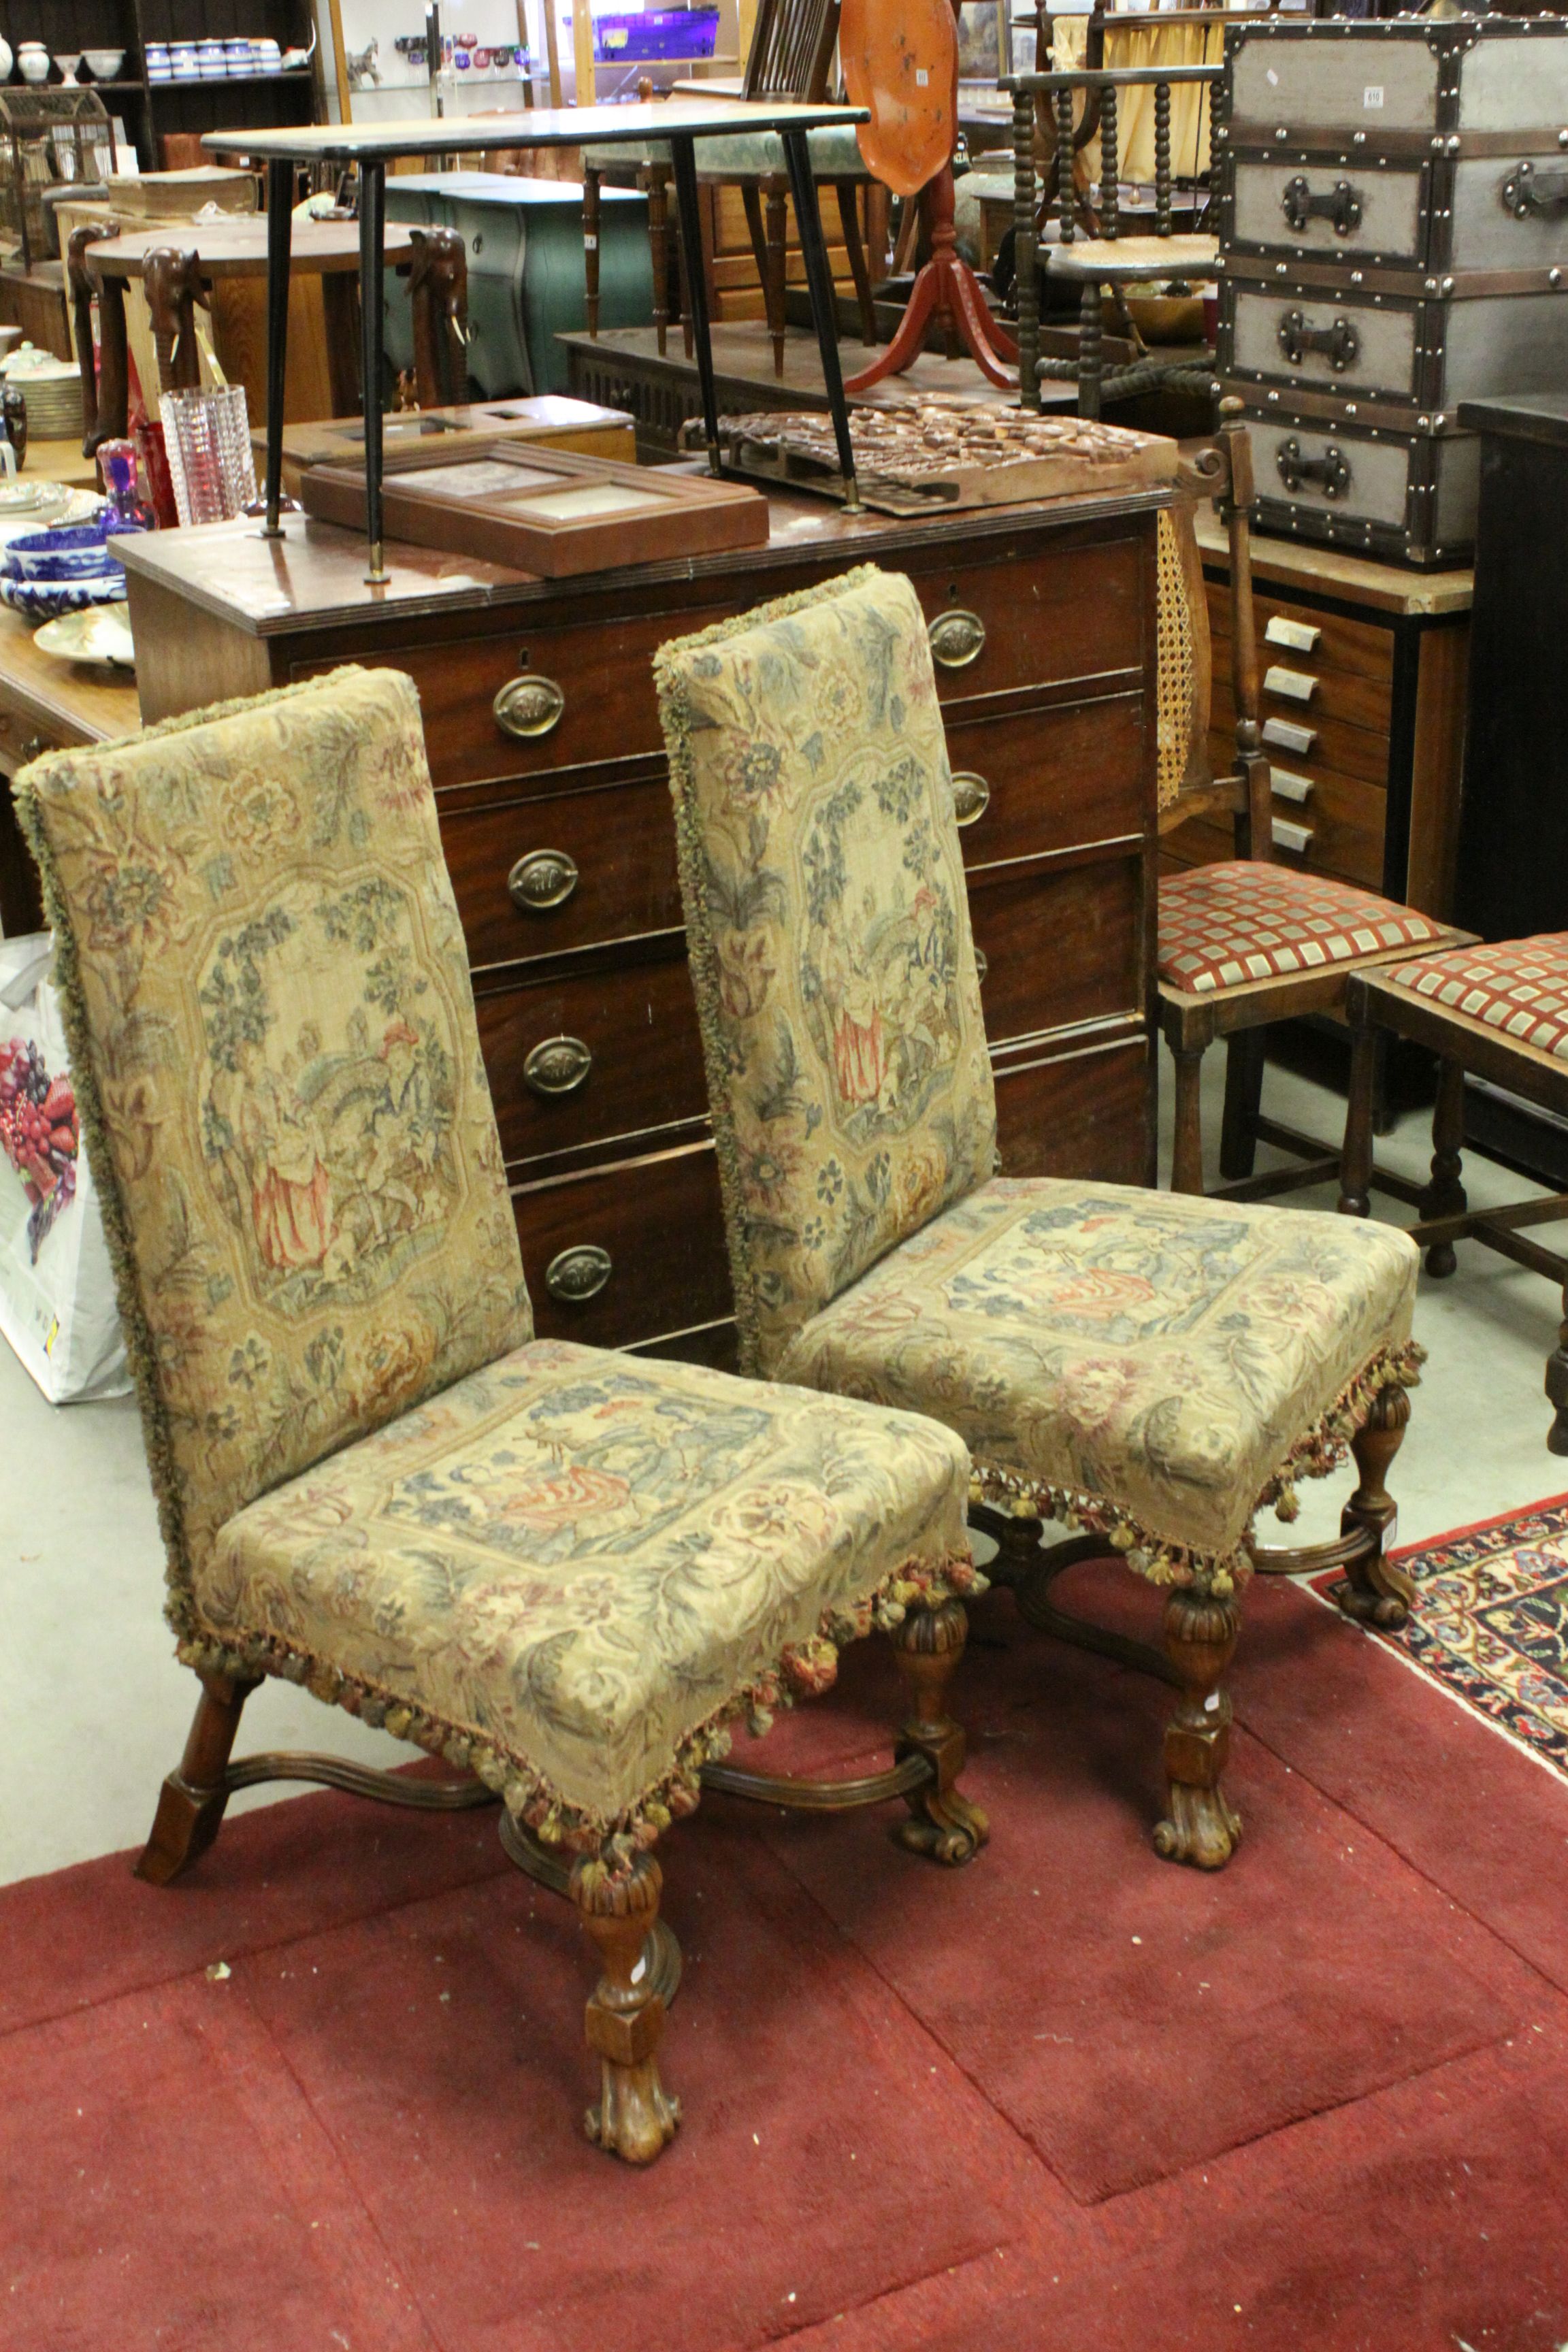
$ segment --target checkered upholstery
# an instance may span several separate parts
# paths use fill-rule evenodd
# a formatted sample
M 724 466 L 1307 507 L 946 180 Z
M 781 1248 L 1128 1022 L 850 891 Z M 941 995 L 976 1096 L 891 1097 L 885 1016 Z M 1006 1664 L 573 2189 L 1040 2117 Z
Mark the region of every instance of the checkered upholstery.
M 1261 862 L 1226 860 L 1162 878 L 1159 892 L 1158 974 L 1161 982 L 1187 994 L 1217 993 L 1252 982 L 1344 964 L 1440 941 L 1450 935 L 1445 928 L 1418 912 L 1346 884 Z
M 1568 931 L 1519 940 L 1463 948 L 1402 964 L 1379 976 L 1395 986 L 1448 1008 L 1517 1042 L 1568 1061 Z

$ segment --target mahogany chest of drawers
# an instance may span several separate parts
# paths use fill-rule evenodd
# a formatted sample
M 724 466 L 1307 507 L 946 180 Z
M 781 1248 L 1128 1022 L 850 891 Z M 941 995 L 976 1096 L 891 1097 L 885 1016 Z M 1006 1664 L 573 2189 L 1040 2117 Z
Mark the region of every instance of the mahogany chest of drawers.
M 290 517 L 282 543 L 264 543 L 252 522 L 141 541 L 126 548 L 142 714 L 147 720 L 356 662 L 403 667 L 418 685 L 447 859 L 468 941 L 480 1031 L 541 1331 L 730 1360 L 731 1304 L 651 664 L 659 643 L 870 559 L 911 574 L 927 614 L 946 718 L 998 1091 L 1003 1170 L 1152 1181 L 1154 1073 L 1148 1021 L 1153 918 L 1154 535 L 1159 493 L 896 522 L 779 493 L 768 548 L 553 583 L 412 548 L 389 548 L 390 587 L 368 588 L 354 535 Z

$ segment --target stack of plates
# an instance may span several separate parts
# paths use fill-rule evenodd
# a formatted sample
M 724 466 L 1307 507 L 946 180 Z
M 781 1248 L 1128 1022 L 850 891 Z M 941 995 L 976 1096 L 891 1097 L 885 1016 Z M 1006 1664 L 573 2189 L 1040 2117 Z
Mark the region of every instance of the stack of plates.
M 110 550 L 110 512 L 104 510 L 89 522 L 39 530 L 16 535 L 0 551 L 0 602 L 38 621 L 126 597 L 125 574 Z
M 21 391 L 26 400 L 29 437 L 34 441 L 79 439 L 84 429 L 80 376 L 77 365 L 26 344 L 0 363 L 0 374 Z

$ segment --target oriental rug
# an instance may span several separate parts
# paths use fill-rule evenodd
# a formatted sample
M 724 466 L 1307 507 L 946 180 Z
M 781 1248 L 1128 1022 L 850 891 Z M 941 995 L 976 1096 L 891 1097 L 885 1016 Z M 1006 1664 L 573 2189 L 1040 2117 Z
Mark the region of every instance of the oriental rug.
M 1394 1555 L 1416 1584 L 1418 1600 L 1405 1628 L 1384 1637 L 1430 1677 L 1564 1777 L 1568 1777 L 1568 1495 L 1560 1495 L 1522 1510 L 1449 1532 Z M 1313 1580 L 1321 1594 L 1334 1578 Z

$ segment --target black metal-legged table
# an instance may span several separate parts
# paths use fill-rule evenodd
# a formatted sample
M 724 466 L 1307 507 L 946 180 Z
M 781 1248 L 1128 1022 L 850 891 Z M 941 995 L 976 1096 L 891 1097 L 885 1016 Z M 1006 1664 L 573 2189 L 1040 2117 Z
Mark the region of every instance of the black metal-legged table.
M 716 391 L 699 217 L 695 145 L 699 138 L 777 131 L 784 143 L 826 384 L 848 507 L 858 505 L 848 419 L 837 349 L 835 295 L 805 135 L 814 127 L 863 122 L 867 112 L 851 107 L 727 100 L 562 109 L 448 120 L 212 132 L 202 142 L 210 154 L 267 163 L 268 177 L 267 533 L 279 535 L 291 221 L 295 165 L 305 162 L 354 164 L 360 175 L 361 310 L 369 580 L 384 581 L 382 512 L 383 431 L 380 401 L 384 332 L 382 284 L 385 168 L 395 158 L 449 153 L 458 131 L 463 152 L 485 152 L 521 146 L 670 142 L 707 446 L 711 470 L 721 471 Z

